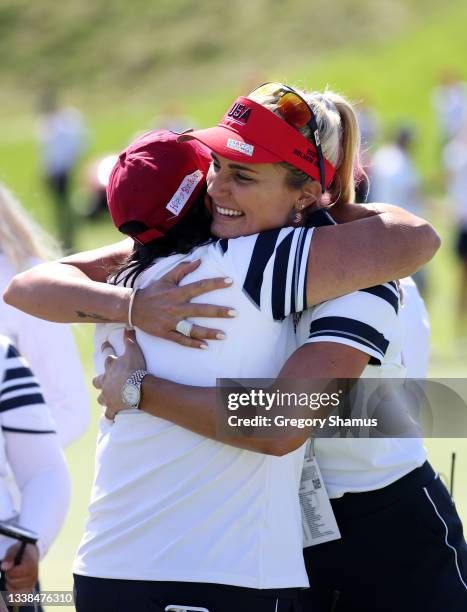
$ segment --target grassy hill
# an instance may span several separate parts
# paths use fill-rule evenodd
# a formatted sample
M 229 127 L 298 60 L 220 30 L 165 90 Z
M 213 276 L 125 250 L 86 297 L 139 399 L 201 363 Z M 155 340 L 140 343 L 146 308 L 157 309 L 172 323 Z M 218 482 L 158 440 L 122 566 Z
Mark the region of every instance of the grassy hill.
M 83 100 L 98 97 L 108 105 L 114 97 L 148 101 L 156 93 L 168 96 L 192 97 L 193 90 L 217 91 L 237 85 L 251 74 L 270 71 L 272 66 L 288 75 L 292 67 L 315 66 L 331 54 L 346 52 L 370 44 L 383 45 L 431 22 L 436 24 L 442 15 L 462 5 L 460 0 L 451 0 L 441 10 L 436 0 L 341 0 L 334 2 L 323 0 L 238 0 L 231 2 L 216 0 L 134 0 L 130 3 L 123 0 L 84 0 L 79 2 L 44 0 L 34 3 L 24 0 L 1 0 L 0 5 L 0 38 L 2 97 L 16 103 L 20 97 L 26 102 L 46 87 L 55 87 Z
M 103 0 L 55 3 L 51 0 L 31 3 L 26 0 L 0 0 L 0 101 L 3 111 L 0 121 L 0 178 L 13 186 L 43 222 L 50 226 L 49 208 L 36 174 L 35 113 L 39 96 L 47 89 L 55 89 L 63 102 L 76 104 L 83 110 L 92 131 L 88 155 L 121 148 L 137 130 L 148 128 L 155 116 L 176 107 L 202 126 L 217 119 L 233 96 L 245 92 L 262 80 L 277 79 L 321 89 L 327 84 L 357 100 L 366 98 L 386 122 L 409 117 L 419 128 L 418 160 L 426 177 L 437 177 L 436 122 L 430 104 L 430 94 L 441 68 L 449 64 L 467 75 L 463 59 L 467 56 L 467 40 L 463 32 L 467 17 L 467 4 L 461 0 L 451 0 L 442 7 L 434 0 L 368 0 L 329 2 L 322 0 L 238 0 L 234 3 L 212 0 L 132 1 L 114 0 L 110 3 Z

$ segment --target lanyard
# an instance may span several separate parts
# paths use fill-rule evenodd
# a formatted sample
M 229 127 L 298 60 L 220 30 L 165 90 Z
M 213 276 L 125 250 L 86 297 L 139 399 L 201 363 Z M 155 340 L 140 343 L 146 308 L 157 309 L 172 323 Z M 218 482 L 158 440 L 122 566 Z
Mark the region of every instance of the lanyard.
M 305 451 L 305 459 L 312 461 L 315 456 L 316 456 L 315 449 L 315 443 L 316 439 L 313 435 L 308 439 Z

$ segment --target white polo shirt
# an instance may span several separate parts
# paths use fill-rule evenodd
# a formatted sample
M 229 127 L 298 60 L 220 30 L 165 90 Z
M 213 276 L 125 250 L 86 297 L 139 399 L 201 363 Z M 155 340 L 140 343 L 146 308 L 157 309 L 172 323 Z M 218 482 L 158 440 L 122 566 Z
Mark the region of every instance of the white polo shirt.
M 15 521 L 20 525 L 37 533 L 39 537 L 38 546 L 42 557 L 56 537 L 65 518 L 68 507 L 70 494 L 70 484 L 67 466 L 56 435 L 54 422 L 44 401 L 40 385 L 27 363 L 5 336 L 0 336 L 0 521 Z M 10 469 L 21 496 L 21 502 L 17 514 L 6 478 Z M 15 541 L 0 535 L 0 559 L 3 559 L 6 551 Z
M 239 449 L 198 435 L 164 420 L 136 410 L 120 411 L 113 424 L 102 417 L 98 441 L 95 478 L 86 529 L 73 569 L 78 574 L 104 578 L 219 583 L 259 589 L 308 586 L 308 581 L 303 562 L 301 516 L 298 494 L 304 451 L 303 447 L 281 458 Z M 201 258 L 202 264 L 184 283 L 204 278 L 227 275 L 235 280 L 230 290 L 216 291 L 195 300 L 217 304 L 228 304 L 239 312 L 236 318 L 222 321 L 228 339 L 210 343 L 207 351 L 193 350 L 136 330 L 137 340 L 144 353 L 148 371 L 157 376 L 192 385 L 215 386 L 217 377 L 276 377 L 285 360 L 285 337 L 281 334 L 283 317 L 306 307 L 305 275 L 312 230 L 288 228 L 200 247 L 191 253 L 189 259 Z M 99 373 L 104 371 L 99 349 L 107 337 L 119 354 L 122 350 L 122 328 L 114 325 L 99 325 L 96 335 L 96 366 Z M 143 287 L 161 276 L 186 257 L 174 256 L 158 261 L 138 278 L 137 287 Z M 195 323 L 206 324 L 206 319 L 193 319 Z
M 421 323 L 424 309 L 422 300 L 415 301 L 412 293 L 404 294 L 405 306 L 401 308 L 398 291 L 395 283 L 391 282 L 343 296 L 323 303 L 302 314 L 296 333 L 298 346 L 313 342 L 334 342 L 351 346 L 370 355 L 369 365 L 364 369 L 362 377 L 377 378 L 394 378 L 405 377 L 405 368 L 402 361 L 402 354 L 405 343 L 403 328 L 409 326 L 405 319 L 409 314 L 412 330 L 421 332 L 421 340 L 425 340 Z M 335 499 L 347 492 L 360 492 L 378 489 L 390 484 L 421 465 L 427 459 L 422 439 L 416 438 L 389 438 L 367 439 L 343 438 L 317 438 L 315 445 L 315 450 L 329 496 Z M 412 347 L 408 356 L 412 357 L 414 353 Z M 410 371 L 416 370 L 409 362 Z M 411 343 L 419 339 L 411 337 Z

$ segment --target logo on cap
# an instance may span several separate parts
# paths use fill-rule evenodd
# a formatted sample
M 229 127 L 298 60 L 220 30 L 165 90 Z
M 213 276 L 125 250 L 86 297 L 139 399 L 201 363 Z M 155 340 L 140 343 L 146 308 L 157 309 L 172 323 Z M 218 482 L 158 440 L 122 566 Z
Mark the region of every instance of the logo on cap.
M 249 156 L 252 156 L 254 151 L 254 146 L 237 140 L 232 139 L 228 139 L 226 145 L 228 148 L 232 149 Z
M 306 153 L 297 148 L 293 149 L 293 154 L 308 162 L 317 167 L 319 166 L 318 161 L 316 157 L 316 154 L 312 149 L 308 148 L 306 152 Z
M 203 176 L 201 170 L 197 170 L 190 175 L 185 176 L 179 187 L 165 208 L 175 215 L 178 216 L 181 212 L 198 184 L 202 180 Z
M 236 123 L 245 126 L 250 116 L 252 109 L 247 107 L 241 103 L 235 102 L 229 111 L 228 110 L 227 116 Z

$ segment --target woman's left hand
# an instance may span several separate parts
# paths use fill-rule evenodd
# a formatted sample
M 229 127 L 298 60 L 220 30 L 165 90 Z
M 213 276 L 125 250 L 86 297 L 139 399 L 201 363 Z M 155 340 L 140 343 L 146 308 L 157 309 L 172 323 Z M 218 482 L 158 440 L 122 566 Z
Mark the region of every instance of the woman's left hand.
M 105 362 L 105 372 L 101 375 L 93 378 L 93 386 L 101 391 L 97 399 L 98 403 L 106 407 L 105 416 L 110 420 L 114 420 L 116 414 L 120 411 L 129 408 L 124 403 L 122 397 L 122 390 L 125 383 L 135 370 L 145 369 L 146 365 L 144 356 L 136 341 L 134 330 L 125 330 L 124 336 L 125 348 L 124 352 L 119 358 L 115 354 L 115 350 L 109 342 L 105 342 L 102 346 L 102 351 L 107 354 Z

